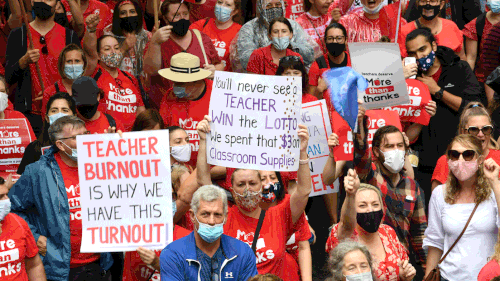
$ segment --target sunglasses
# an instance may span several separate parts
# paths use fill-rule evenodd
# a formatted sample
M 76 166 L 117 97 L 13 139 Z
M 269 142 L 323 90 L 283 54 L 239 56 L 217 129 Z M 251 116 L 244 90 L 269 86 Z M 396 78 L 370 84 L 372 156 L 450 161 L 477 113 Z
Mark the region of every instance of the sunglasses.
M 448 158 L 453 161 L 457 161 L 460 157 L 460 155 L 462 155 L 464 160 L 466 161 L 470 161 L 474 159 L 476 152 L 473 150 L 466 150 L 462 152 L 459 152 L 455 150 L 449 150 L 448 153 Z
M 301 58 L 298 56 L 286 56 L 281 58 L 280 58 L 279 62 L 281 63 L 282 62 L 288 62 L 290 61 L 297 62 L 301 61 Z
M 45 37 L 43 36 L 41 36 L 39 42 L 40 44 L 44 45 L 41 50 L 43 54 L 46 54 L 44 55 L 48 54 L 48 49 L 46 43 Z
M 480 130 L 485 136 L 487 135 L 491 135 L 491 134 L 493 130 L 493 126 L 491 125 L 487 125 L 480 128 L 479 128 L 476 126 L 472 126 L 467 129 L 468 133 L 474 136 L 477 136 L 479 133 Z

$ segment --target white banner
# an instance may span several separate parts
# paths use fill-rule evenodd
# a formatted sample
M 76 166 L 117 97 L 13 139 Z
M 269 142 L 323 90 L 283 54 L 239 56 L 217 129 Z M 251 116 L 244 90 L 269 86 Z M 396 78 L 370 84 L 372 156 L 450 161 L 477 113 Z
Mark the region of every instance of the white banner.
M 207 138 L 207 158 L 209 164 L 227 167 L 261 170 L 284 171 L 297 171 L 300 146 L 300 141 L 297 134 L 301 104 L 302 89 L 300 77 L 279 76 L 244 74 L 216 71 L 214 79 L 209 113 L 212 119 L 211 131 Z
M 351 58 L 352 68 L 366 78 L 368 82 L 368 87 L 364 92 L 358 91 L 358 98 L 363 101 L 363 106 L 367 109 L 374 109 L 410 103 L 402 67 L 399 45 L 394 43 L 349 43 L 348 45 Z
M 118 134 L 100 134 L 77 136 L 78 156 L 78 170 L 80 183 L 82 228 L 82 237 L 81 252 L 85 253 L 135 251 L 139 247 L 144 247 L 152 249 L 162 249 L 169 243 L 173 241 L 173 235 L 171 185 L 171 174 L 168 130 L 124 133 L 121 139 Z

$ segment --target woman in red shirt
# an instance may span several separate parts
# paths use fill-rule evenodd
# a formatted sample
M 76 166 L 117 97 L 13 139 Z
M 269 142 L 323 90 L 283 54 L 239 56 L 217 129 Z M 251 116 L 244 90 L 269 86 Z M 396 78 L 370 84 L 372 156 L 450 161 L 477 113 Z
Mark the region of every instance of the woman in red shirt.
M 275 75 L 280 76 L 293 76 L 302 78 L 302 104 L 319 100 L 314 96 L 306 92 L 309 86 L 309 81 L 308 77 L 307 72 L 303 63 L 301 57 L 295 56 L 285 56 L 279 60 L 279 65 Z
M 500 232 L 495 247 L 495 251 L 492 257 L 490 257 L 490 261 L 482 268 L 478 275 L 478 277 L 477 281 L 493 281 L 495 277 L 496 277 L 500 276 Z
M 296 56 L 302 58 L 299 54 L 290 49 L 290 41 L 293 36 L 293 28 L 287 18 L 280 17 L 271 21 L 268 31 L 268 35 L 272 43 L 269 46 L 260 48 L 254 51 L 250 56 L 247 67 L 247 72 L 258 74 L 271 75 L 275 75 L 278 68 L 279 62 L 280 59 L 286 56 Z

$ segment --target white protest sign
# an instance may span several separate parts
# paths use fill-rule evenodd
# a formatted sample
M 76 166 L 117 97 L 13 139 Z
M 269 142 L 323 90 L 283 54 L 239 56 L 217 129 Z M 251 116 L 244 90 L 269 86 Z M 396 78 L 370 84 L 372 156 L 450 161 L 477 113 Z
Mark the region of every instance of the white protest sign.
M 331 185 L 325 186 L 323 182 L 323 169 L 328 159 L 329 155 L 328 138 L 332 131 L 331 125 L 325 100 L 320 100 L 302 104 L 301 119 L 301 124 L 305 124 L 307 126 L 310 138 L 308 144 L 308 154 L 310 158 L 310 167 L 312 186 L 312 190 L 310 197 L 331 193 L 338 192 L 338 184 L 335 186 Z
M 368 82 L 368 87 L 364 92 L 358 91 L 358 98 L 363 101 L 363 106 L 367 109 L 374 109 L 410 103 L 410 99 L 408 94 L 402 67 L 399 45 L 394 43 L 349 43 L 348 47 L 351 57 L 352 68 L 366 78 Z
M 209 114 L 212 118 L 211 131 L 207 138 L 207 159 L 209 164 L 227 167 L 261 170 L 282 171 L 297 171 L 300 146 L 300 140 L 297 134 L 301 104 L 302 89 L 300 77 L 278 76 L 245 74 L 217 71 L 215 74 L 210 104 Z
M 144 247 L 152 249 L 162 249 L 169 243 L 173 241 L 173 234 L 169 142 L 169 134 L 167 130 L 124 133 L 121 139 L 118 134 L 98 134 L 77 136 L 78 158 L 78 169 L 80 185 L 80 196 L 82 227 L 82 237 L 81 252 L 85 253 L 134 251 L 139 247 Z

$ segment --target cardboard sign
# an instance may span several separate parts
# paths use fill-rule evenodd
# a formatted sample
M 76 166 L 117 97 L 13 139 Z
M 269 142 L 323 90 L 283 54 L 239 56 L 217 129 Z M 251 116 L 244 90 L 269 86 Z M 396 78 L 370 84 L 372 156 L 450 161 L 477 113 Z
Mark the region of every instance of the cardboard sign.
M 309 131 L 308 154 L 310 158 L 310 164 L 309 162 L 312 184 L 312 190 L 310 197 L 321 195 L 329 193 L 338 192 L 338 185 L 336 189 L 333 185 L 325 186 L 323 182 L 323 169 L 328 159 L 329 155 L 328 138 L 332 131 L 327 108 L 325 100 L 320 100 L 303 104 L 301 114 L 301 123 L 307 126 Z
M 425 107 L 431 100 L 431 96 L 428 87 L 423 83 L 417 80 L 413 79 L 407 79 L 406 82 L 409 95 L 410 99 L 410 103 L 391 107 L 385 107 L 384 110 L 392 110 L 398 112 L 401 122 L 407 122 L 418 123 L 424 125 L 428 125 L 430 120 L 431 116 L 426 112 Z
M 297 171 L 300 146 L 300 140 L 297 134 L 301 104 L 302 89 L 300 77 L 276 76 L 249 74 L 243 74 L 217 71 L 215 74 L 210 105 L 209 114 L 212 118 L 211 131 L 207 136 L 207 159 L 209 164 L 227 167 L 276 171 Z
M 367 109 L 376 109 L 391 106 L 406 104 L 410 102 L 406 86 L 401 60 L 399 45 L 392 43 L 348 43 L 351 57 L 352 68 L 366 78 L 368 82 L 368 88 L 362 92 L 358 92 L 358 99 L 363 100 L 363 106 Z
M 354 146 L 353 139 L 353 134 L 347 122 L 341 118 L 336 111 L 331 111 L 331 117 L 333 121 L 333 130 L 339 137 L 339 145 L 334 150 L 334 155 L 337 161 L 341 160 L 352 161 L 353 159 Z M 369 117 L 368 136 L 368 140 L 369 148 L 371 148 L 373 137 L 376 131 L 381 127 L 388 125 L 393 125 L 402 130 L 402 128 L 398 113 L 394 111 L 384 110 L 367 110 L 365 115 Z
M 25 151 L 25 149 L 35 138 L 34 134 L 29 123 L 28 124 L 27 119 L 19 118 L 21 119 L 4 119 L 0 120 L 0 171 L 16 171 L 21 161 Z
M 173 235 L 169 141 L 169 134 L 167 130 L 124 133 L 122 139 L 116 134 L 100 134 L 77 136 L 78 158 L 78 170 L 80 183 L 82 227 L 82 236 L 81 253 L 134 251 L 139 247 L 144 247 L 152 249 L 162 249 L 173 240 Z

